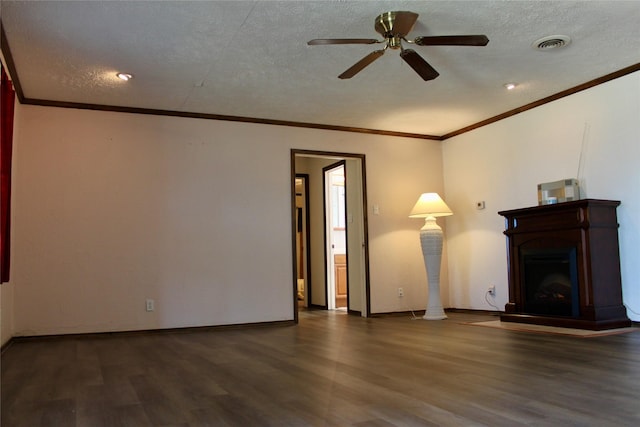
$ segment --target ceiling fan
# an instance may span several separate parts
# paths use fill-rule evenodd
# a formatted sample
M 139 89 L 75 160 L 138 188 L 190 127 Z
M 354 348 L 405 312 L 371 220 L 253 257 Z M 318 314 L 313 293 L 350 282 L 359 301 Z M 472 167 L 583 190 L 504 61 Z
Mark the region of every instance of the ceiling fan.
M 385 43 L 384 48 L 370 53 L 337 77 L 341 79 L 350 79 L 384 54 L 387 48 L 400 49 L 400 57 L 417 73 L 426 81 L 435 79 L 440 74 L 418 54 L 412 49 L 405 49 L 402 44 L 403 41 L 409 44 L 414 44 L 418 46 L 486 46 L 489 41 L 486 35 L 459 35 L 437 36 L 421 36 L 409 41 L 406 36 L 412 29 L 419 15 L 408 11 L 390 11 L 379 15 L 375 20 L 375 30 L 383 36 L 384 40 L 351 38 L 339 39 L 316 39 L 309 41 L 307 45 L 360 44 L 370 44 Z

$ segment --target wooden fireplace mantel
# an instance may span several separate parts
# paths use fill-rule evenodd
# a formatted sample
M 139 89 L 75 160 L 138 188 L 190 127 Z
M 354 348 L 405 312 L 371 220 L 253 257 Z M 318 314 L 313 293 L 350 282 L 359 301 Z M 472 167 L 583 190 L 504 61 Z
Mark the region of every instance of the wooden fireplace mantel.
M 609 329 L 630 326 L 631 322 L 623 306 L 618 241 L 618 227 L 616 209 L 620 201 L 584 199 L 575 201 L 497 212 L 505 217 L 509 272 L 509 300 L 501 317 L 502 321 L 528 323 L 595 330 Z M 524 253 L 535 251 L 553 251 L 559 248 L 568 248 L 574 254 L 577 285 L 573 312 L 567 315 L 553 315 L 537 313 L 525 307 L 525 283 Z

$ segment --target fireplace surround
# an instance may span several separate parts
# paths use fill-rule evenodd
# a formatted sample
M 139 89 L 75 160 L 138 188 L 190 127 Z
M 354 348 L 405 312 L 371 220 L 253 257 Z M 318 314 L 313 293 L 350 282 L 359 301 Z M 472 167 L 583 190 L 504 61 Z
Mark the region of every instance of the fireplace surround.
M 620 201 L 584 199 L 576 201 L 498 212 L 505 217 L 509 271 L 509 300 L 501 317 L 501 321 L 528 323 L 595 330 L 612 329 L 631 325 L 622 302 L 622 295 L 618 240 L 618 227 L 616 209 Z

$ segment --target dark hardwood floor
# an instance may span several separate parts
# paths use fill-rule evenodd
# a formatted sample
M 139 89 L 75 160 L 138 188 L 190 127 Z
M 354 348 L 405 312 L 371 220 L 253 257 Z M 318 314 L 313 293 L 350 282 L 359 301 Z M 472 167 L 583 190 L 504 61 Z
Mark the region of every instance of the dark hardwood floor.
M 300 313 L 300 323 L 296 326 L 137 335 L 112 335 L 36 340 L 13 343 L 1 357 L 2 426 L 331 426 L 587 426 L 640 426 L 640 332 L 593 338 L 579 338 L 518 332 L 472 326 L 464 322 L 496 319 L 487 315 L 452 313 L 447 321 L 412 320 L 407 316 L 365 319 L 338 312 L 309 311 Z

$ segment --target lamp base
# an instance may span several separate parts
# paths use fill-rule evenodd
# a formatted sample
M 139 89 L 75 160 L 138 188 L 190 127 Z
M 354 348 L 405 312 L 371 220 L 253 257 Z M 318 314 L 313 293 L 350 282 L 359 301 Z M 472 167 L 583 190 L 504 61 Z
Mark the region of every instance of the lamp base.
M 447 318 L 444 312 L 440 294 L 440 268 L 443 244 L 443 236 L 442 229 L 437 225 L 435 217 L 431 216 L 425 218 L 425 223 L 420 232 L 421 247 L 427 272 L 428 284 L 428 299 L 426 311 L 422 319 L 429 320 L 442 320 Z
M 434 311 L 428 311 L 422 318 L 425 320 L 443 320 L 448 318 L 442 309 L 439 313 L 437 309 Z

